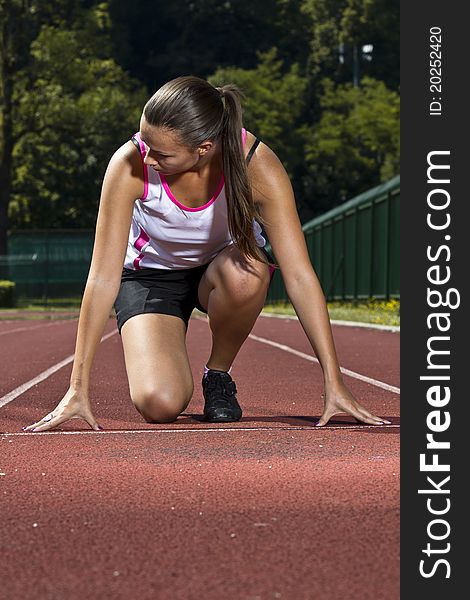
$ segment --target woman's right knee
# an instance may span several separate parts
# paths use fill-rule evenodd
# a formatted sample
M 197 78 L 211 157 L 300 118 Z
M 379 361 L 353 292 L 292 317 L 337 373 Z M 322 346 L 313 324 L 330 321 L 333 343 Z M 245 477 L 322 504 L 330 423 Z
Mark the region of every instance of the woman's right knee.
M 169 390 L 147 389 L 136 392 L 131 394 L 132 401 L 147 422 L 152 423 L 169 423 L 175 421 L 181 412 L 183 412 L 190 402 L 193 390 L 184 392 L 177 390 Z

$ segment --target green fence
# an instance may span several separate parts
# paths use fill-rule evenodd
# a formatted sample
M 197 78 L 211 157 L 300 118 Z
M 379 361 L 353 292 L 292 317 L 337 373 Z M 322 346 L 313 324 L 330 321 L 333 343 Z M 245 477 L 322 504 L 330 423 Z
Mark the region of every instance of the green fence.
M 371 298 L 383 299 L 400 298 L 400 267 L 399 244 L 400 204 L 400 177 L 396 176 L 391 180 L 356 197 L 303 225 L 303 229 L 311 261 L 322 285 L 323 292 L 328 300 L 351 300 Z M 280 272 L 276 271 L 267 299 L 267 303 L 288 302 L 288 297 Z
M 0 279 L 15 281 L 17 301 L 23 299 L 43 299 L 46 303 L 49 298 L 63 298 L 78 297 L 82 295 L 89 269 L 94 239 L 94 230 L 25 230 L 10 233 L 8 237 L 8 255 L 0 257 Z

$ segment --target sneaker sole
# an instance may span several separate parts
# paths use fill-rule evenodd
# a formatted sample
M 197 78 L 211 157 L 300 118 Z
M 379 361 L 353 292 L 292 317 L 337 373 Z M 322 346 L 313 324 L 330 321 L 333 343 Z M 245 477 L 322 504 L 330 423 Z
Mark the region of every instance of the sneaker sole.
M 204 421 L 207 422 L 235 422 L 240 420 L 241 419 L 241 415 L 239 418 L 229 418 L 225 417 L 213 418 L 208 418 L 204 417 Z

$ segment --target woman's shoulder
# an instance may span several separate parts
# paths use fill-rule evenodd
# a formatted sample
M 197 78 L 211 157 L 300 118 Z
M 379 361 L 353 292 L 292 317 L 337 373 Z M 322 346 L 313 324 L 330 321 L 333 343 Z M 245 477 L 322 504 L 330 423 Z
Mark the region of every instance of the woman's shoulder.
M 132 176 L 133 178 L 144 179 L 143 168 L 143 162 L 141 153 L 134 143 L 133 143 L 131 139 L 125 142 L 118 148 L 116 150 L 110 159 L 109 164 L 111 166 L 115 166 L 123 175 L 127 174 Z
M 119 147 L 110 158 L 107 169 L 107 178 L 111 180 L 115 186 L 118 183 L 120 187 L 131 189 L 134 195 L 134 189 L 137 194 L 133 198 L 138 198 L 143 194 L 144 188 L 144 181 L 143 162 L 140 153 L 132 141 L 128 140 Z
M 244 145 L 245 149 L 249 149 L 255 141 L 257 138 L 253 133 L 247 130 L 245 130 L 245 140 Z
M 255 134 L 247 130 L 245 130 L 244 142 L 243 146 L 244 150 L 246 156 L 257 140 L 261 141 Z
M 248 166 L 248 175 L 249 179 L 252 184 L 256 182 L 256 186 L 253 187 L 253 196 L 256 203 L 263 204 L 271 201 L 277 191 L 282 189 L 285 194 L 290 188 L 290 180 L 285 168 L 278 156 L 269 146 L 252 133 L 247 131 L 246 143 L 244 148 L 246 156 L 258 138 L 259 142 L 255 149 Z
M 120 163 L 124 166 L 126 164 L 130 166 L 135 167 L 142 163 L 141 153 L 134 143 L 131 139 L 123 143 L 120 147 L 116 149 L 109 162 L 116 162 Z

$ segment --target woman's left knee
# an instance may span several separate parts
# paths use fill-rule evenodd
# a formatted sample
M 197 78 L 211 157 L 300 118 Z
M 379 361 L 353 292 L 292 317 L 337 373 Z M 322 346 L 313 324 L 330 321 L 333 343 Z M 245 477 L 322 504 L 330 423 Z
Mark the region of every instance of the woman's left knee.
M 209 266 L 199 285 L 199 300 L 203 306 L 207 306 L 209 296 L 212 290 L 220 289 L 219 293 L 229 296 L 232 302 L 243 305 L 257 303 L 263 303 L 269 287 L 270 279 L 269 268 L 267 264 L 259 260 L 245 258 L 235 245 L 224 249 L 213 261 Z
M 269 286 L 270 279 L 268 266 L 260 261 L 246 259 L 242 261 L 230 261 L 226 268 L 222 270 L 220 275 L 221 283 L 226 288 L 242 302 L 248 302 L 265 296 Z

